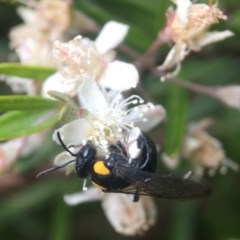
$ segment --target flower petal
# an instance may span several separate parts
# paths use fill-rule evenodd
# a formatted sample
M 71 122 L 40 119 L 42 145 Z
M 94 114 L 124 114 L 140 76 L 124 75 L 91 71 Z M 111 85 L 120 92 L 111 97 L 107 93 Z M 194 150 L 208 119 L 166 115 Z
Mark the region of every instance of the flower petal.
M 128 195 L 120 194 L 107 194 L 102 203 L 103 208 L 107 218 L 117 232 L 126 235 L 130 235 L 130 236 L 142 234 L 151 227 L 155 223 L 157 212 L 156 207 L 153 201 L 150 197 L 141 196 L 139 202 L 134 202 L 130 199 Z
M 162 161 L 167 167 L 168 168 L 171 170 L 173 170 L 177 168 L 180 162 L 180 156 L 178 154 L 171 156 L 165 153 L 164 152 L 161 156 L 161 159 Z
M 19 77 L 11 76 L 6 76 L 6 78 L 4 80 L 11 88 L 14 93 L 26 93 L 28 95 L 37 95 L 36 91 L 36 87 L 34 83 L 35 82 L 28 79 Z
M 153 105 L 152 103 L 148 103 L 146 104 L 140 105 L 135 108 L 138 110 L 134 111 L 134 110 L 126 117 L 128 118 L 127 121 L 130 122 L 134 122 L 134 124 L 135 126 L 140 128 L 143 131 L 148 131 L 156 126 L 165 118 L 166 114 L 166 112 L 164 108 L 160 105 Z M 140 114 L 135 115 L 135 113 L 140 113 L 139 112 L 143 114 L 138 115 Z
M 36 20 L 36 15 L 35 11 L 29 8 L 23 7 L 19 7 L 17 10 L 18 13 L 25 23 L 30 24 L 34 24 L 32 23 L 36 22 L 37 18 Z
M 66 91 L 66 87 L 64 83 L 64 79 L 62 75 L 58 72 L 56 72 L 56 73 L 47 78 L 43 84 L 42 89 L 42 96 L 49 98 L 53 98 L 52 97 L 48 95 L 48 91 L 52 91 L 50 90 L 57 91 L 63 93 L 69 93 Z
M 0 144 L 0 172 L 6 170 L 17 158 L 21 152 L 22 147 L 23 147 L 25 142 L 25 138 L 17 138 L 19 139 L 14 139 Z
M 68 162 L 76 159 L 76 157 L 71 155 L 67 152 L 65 151 L 61 153 L 56 156 L 54 160 L 54 165 L 57 166 L 62 166 L 62 165 L 67 163 Z M 64 171 L 66 175 L 70 174 L 71 173 L 75 170 L 75 165 L 76 165 L 75 161 L 71 163 L 70 163 L 66 166 L 63 168 L 59 168 Z M 74 152 L 74 153 L 78 153 L 76 152 L 78 151 Z M 71 150 L 72 152 L 72 149 Z
M 137 68 L 132 64 L 127 63 L 122 61 L 117 61 L 117 60 L 108 64 L 100 80 L 99 79 L 99 84 L 105 87 L 115 90 L 119 91 L 123 91 L 127 90 L 131 88 L 135 88 L 138 83 L 139 79 L 139 74 Z
M 198 42 L 198 44 L 202 47 L 215 42 L 221 41 L 225 39 L 234 35 L 234 33 L 228 30 L 224 30 L 226 31 L 217 31 L 207 32 L 201 35 L 201 37 Z
M 177 5 L 176 14 L 182 22 L 186 23 L 188 20 L 188 10 L 191 5 L 192 5 L 192 2 L 189 0 L 172 0 L 172 2 L 173 2 Z
M 55 131 L 53 135 L 53 140 L 59 144 L 60 144 L 59 140 L 57 136 L 57 132 L 61 132 L 60 133 L 62 140 L 66 146 L 73 145 L 77 146 L 78 145 L 82 144 L 88 139 L 89 133 L 91 129 L 91 124 L 85 119 L 82 118 L 78 119 L 66 124 L 60 128 L 56 130 Z
M 69 153 L 65 151 L 66 152 L 62 152 L 55 157 L 54 161 L 54 165 L 56 166 L 60 166 L 70 161 L 71 159 L 72 161 L 75 157 L 70 155 Z
M 39 132 L 28 136 L 24 138 L 24 144 L 22 149 L 21 150 L 21 156 L 25 156 L 24 157 L 28 155 L 34 151 L 39 148 L 39 144 L 42 142 L 45 137 L 45 133 L 43 132 Z
M 136 128 L 131 129 L 128 134 L 128 153 L 130 157 L 131 158 L 133 159 L 139 157 L 142 151 L 142 150 L 139 146 L 138 141 L 137 141 L 142 132 L 141 131 L 138 127 L 134 127 Z
M 105 53 L 109 50 L 114 48 L 121 43 L 124 39 L 128 31 L 129 27 L 128 25 L 124 24 L 114 21 L 108 21 L 104 26 L 102 30 L 95 41 L 95 43 L 98 49 L 101 54 Z
M 81 88 L 80 92 L 78 96 L 81 103 L 82 108 L 84 108 L 88 110 L 90 112 L 95 112 L 100 111 L 106 108 L 108 104 L 104 96 L 102 91 L 100 89 L 97 84 L 93 79 L 89 78 L 87 79 L 86 79 Z
M 98 188 L 94 187 L 90 187 L 87 191 L 76 193 L 74 194 L 64 195 L 64 200 L 67 205 L 75 205 L 80 204 L 85 202 L 96 201 L 101 200 L 103 198 L 103 194 Z
M 216 93 L 218 97 L 222 102 L 231 107 L 235 108 L 240 109 L 240 86 L 238 85 L 227 85 L 229 86 L 221 87 L 216 88 Z
M 166 78 L 174 76 L 176 76 L 180 70 L 180 67 L 181 63 L 188 53 L 186 44 L 182 43 L 183 44 L 175 44 L 168 54 L 163 64 L 158 67 L 159 70 L 162 71 L 166 71 L 172 69 L 170 68 L 175 68 L 172 72 L 165 75 L 162 79 L 163 80 Z

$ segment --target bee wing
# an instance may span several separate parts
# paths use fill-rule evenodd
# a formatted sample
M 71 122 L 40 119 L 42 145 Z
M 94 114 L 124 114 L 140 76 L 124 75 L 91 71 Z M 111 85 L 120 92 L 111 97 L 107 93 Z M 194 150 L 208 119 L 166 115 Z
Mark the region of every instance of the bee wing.
M 211 193 L 211 189 L 208 183 L 198 180 L 195 175 L 187 176 L 164 175 L 160 175 L 149 172 L 139 170 L 134 168 L 119 166 L 117 169 L 115 174 L 122 177 L 132 183 L 129 187 L 123 189 L 119 189 L 111 190 L 111 192 L 125 193 L 129 194 L 140 195 L 147 195 L 164 198 L 171 199 L 189 199 L 207 196 Z

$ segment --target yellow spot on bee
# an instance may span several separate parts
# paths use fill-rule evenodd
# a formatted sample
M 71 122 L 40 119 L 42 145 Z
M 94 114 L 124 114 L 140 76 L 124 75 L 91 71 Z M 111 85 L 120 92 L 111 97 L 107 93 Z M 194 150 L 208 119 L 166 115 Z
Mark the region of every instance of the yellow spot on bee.
M 108 175 L 110 174 L 110 170 L 105 166 L 104 162 L 100 160 L 101 161 L 98 161 L 94 164 L 93 169 L 95 173 L 102 175 Z

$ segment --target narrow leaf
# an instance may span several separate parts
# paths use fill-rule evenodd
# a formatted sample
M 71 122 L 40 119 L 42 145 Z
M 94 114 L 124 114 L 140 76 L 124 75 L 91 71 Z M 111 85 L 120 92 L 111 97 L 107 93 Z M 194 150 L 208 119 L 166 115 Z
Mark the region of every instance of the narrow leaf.
M 189 240 L 194 238 L 194 234 L 195 228 L 196 227 L 195 222 L 197 214 L 196 209 L 193 203 L 191 202 L 184 203 L 180 202 L 176 202 L 173 207 L 174 209 L 173 213 L 174 215 L 174 219 L 172 225 L 172 227 L 173 231 L 171 231 L 169 240 L 177 240 L 175 239 L 182 240 Z
M 0 223 L 1 227 L 5 226 L 10 222 L 18 221 L 23 219 L 23 215 L 25 217 L 38 209 L 42 209 L 42 204 L 45 203 L 55 196 L 59 195 L 59 199 L 61 195 L 58 193 L 62 193 L 64 189 L 64 182 L 66 182 L 65 178 L 62 182 L 59 178 L 57 181 L 51 180 L 53 181 L 49 181 L 41 182 L 39 181 L 31 186 L 23 188 L 19 191 L 14 193 L 9 197 L 1 198 L 0 203 L 1 207 L 0 216 Z
M 188 100 L 186 90 L 178 87 L 179 86 L 171 86 L 171 88 L 169 94 L 167 110 L 168 114 L 168 119 L 166 133 L 165 151 L 168 155 L 172 155 L 172 156 L 178 153 L 179 152 L 184 140 L 185 133 L 188 115 Z
M 57 104 L 58 102 L 54 100 L 49 99 L 35 96 L 34 96 L 14 95 L 11 95 L 7 96 L 0 96 L 0 112 L 15 110 L 37 110 L 35 109 L 41 110 L 46 109 L 50 109 L 54 108 Z
M 56 69 L 51 67 L 38 66 L 32 65 L 25 65 L 18 63 L 3 63 L 1 64 L 0 65 L 0 74 L 2 74 L 20 77 L 24 78 L 37 80 L 42 81 L 46 79 L 47 77 L 56 72 Z
M 60 203 L 56 203 L 52 218 L 52 224 L 50 234 L 50 239 L 53 240 L 62 240 L 69 239 L 70 227 L 72 226 L 68 223 L 72 222 L 70 220 L 70 209 L 62 200 L 58 202 Z
M 1 115 L 0 120 L 0 140 L 6 140 L 10 139 L 29 135 L 43 130 L 51 126 L 57 122 L 57 116 L 53 116 L 48 113 L 50 112 L 44 111 L 11 111 Z

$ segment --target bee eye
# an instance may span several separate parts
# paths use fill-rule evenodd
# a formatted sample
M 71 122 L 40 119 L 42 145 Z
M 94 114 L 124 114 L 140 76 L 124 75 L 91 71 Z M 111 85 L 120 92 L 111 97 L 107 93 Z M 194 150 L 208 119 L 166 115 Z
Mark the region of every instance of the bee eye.
M 88 158 L 88 159 L 95 156 L 96 152 L 96 148 L 92 145 L 90 144 L 86 144 L 88 145 L 83 146 L 80 152 L 80 155 L 83 159 Z
M 82 154 L 82 157 L 85 158 L 89 155 L 90 150 L 89 147 L 84 147 L 86 148 L 82 149 L 82 153 L 81 151 Z

